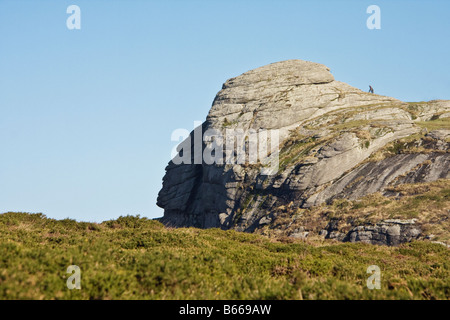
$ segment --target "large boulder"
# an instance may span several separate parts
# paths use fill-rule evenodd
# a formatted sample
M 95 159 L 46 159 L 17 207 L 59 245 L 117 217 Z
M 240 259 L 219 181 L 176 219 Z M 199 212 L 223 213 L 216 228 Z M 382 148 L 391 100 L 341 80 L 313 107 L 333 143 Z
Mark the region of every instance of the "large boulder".
M 252 231 L 269 221 L 267 217 L 275 208 L 285 205 L 303 208 L 319 205 L 337 198 L 355 199 L 399 183 L 410 183 L 449 178 L 448 128 L 433 127 L 434 131 L 427 129 L 425 122 L 446 119 L 450 113 L 450 101 L 435 101 L 416 103 L 406 103 L 393 98 L 364 92 L 347 84 L 335 80 L 327 67 L 320 64 L 298 60 L 288 60 L 261 67 L 226 81 L 216 96 L 205 122 L 190 134 L 190 138 L 180 144 L 180 154 L 169 162 L 157 202 L 158 206 L 164 208 L 164 217 L 160 220 L 168 225 L 179 227 L 184 226 L 232 228 L 244 231 Z M 201 139 L 201 134 L 210 130 L 221 132 L 235 130 L 243 133 L 236 139 L 236 146 L 243 145 L 248 152 L 248 136 L 263 129 L 277 131 L 279 142 L 277 157 L 279 161 L 277 168 L 269 174 L 262 174 L 265 164 L 249 162 L 249 158 L 241 163 L 206 163 L 200 153 L 212 143 Z M 190 150 L 189 163 L 180 163 L 180 158 L 186 159 L 186 150 Z M 398 146 L 399 141 L 410 138 L 409 146 Z M 408 147 L 410 151 L 403 154 L 397 150 Z

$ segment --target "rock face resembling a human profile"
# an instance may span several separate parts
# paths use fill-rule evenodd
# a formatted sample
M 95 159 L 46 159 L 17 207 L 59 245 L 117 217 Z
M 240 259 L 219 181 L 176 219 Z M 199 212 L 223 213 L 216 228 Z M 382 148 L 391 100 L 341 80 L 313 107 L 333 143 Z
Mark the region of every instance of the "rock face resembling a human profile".
M 450 101 L 438 100 L 428 102 L 408 103 L 389 97 L 364 92 L 345 83 L 336 81 L 326 66 L 316 63 L 299 60 L 288 60 L 267 65 L 244 73 L 225 82 L 215 98 L 206 120 L 201 127 L 202 131 L 232 129 L 241 131 L 245 140 L 252 132 L 260 130 L 276 130 L 279 136 L 278 168 L 272 175 L 261 175 L 261 163 L 241 163 L 207 164 L 203 162 L 177 164 L 169 161 L 156 204 L 164 209 L 163 223 L 176 227 L 218 228 L 252 232 L 273 223 L 280 208 L 289 208 L 290 212 L 297 212 L 341 199 L 353 201 L 374 193 L 393 196 L 391 189 L 399 185 L 431 182 L 450 178 L 449 135 Z M 397 244 L 420 236 L 420 225 L 411 229 L 397 223 L 381 222 L 371 228 L 352 229 L 336 238 L 343 241 L 357 241 L 361 239 L 373 243 Z M 315 232 L 331 237 L 339 231 L 307 230 L 306 235 Z M 406 238 L 394 231 L 403 229 L 411 236 Z

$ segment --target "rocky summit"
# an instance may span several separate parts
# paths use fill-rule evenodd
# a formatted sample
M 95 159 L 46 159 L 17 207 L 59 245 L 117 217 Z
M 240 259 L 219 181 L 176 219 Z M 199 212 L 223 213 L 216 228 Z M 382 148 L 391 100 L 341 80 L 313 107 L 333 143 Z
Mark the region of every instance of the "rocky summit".
M 335 79 L 326 66 L 316 63 L 298 60 L 288 60 L 267 65 L 244 73 L 225 82 L 215 98 L 205 122 L 198 128 L 201 132 L 233 130 L 241 132 L 244 145 L 250 134 L 264 130 L 276 130 L 279 142 L 277 153 L 278 161 L 276 170 L 270 174 L 261 174 L 262 162 L 238 162 L 208 163 L 197 157 L 195 150 L 195 131 L 181 144 L 183 151 L 168 164 L 157 203 L 164 211 L 163 223 L 170 226 L 233 229 L 246 232 L 278 230 L 287 236 L 302 238 L 317 236 L 344 241 L 394 245 L 426 236 L 426 222 L 420 212 L 407 211 L 417 219 L 398 219 L 395 212 L 378 214 L 378 219 L 364 219 L 372 213 L 366 210 L 358 219 L 347 216 L 339 217 L 340 210 L 338 205 L 346 201 L 355 207 L 363 199 L 376 195 L 380 204 L 399 200 L 403 195 L 400 190 L 403 185 L 417 186 L 417 190 L 436 182 L 442 188 L 437 191 L 441 198 L 448 200 L 450 157 L 449 153 L 450 133 L 450 101 L 438 100 L 426 102 L 403 102 L 394 98 L 365 92 Z M 442 207 L 436 206 L 440 217 L 449 216 L 448 201 Z M 209 146 L 203 139 L 200 152 Z M 187 155 L 190 161 L 180 162 L 180 158 Z

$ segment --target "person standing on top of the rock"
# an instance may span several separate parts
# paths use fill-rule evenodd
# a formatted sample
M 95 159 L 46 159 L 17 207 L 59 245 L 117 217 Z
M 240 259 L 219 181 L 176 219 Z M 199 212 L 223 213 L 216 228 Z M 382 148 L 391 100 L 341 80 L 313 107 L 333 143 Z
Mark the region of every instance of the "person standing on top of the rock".
M 373 95 L 374 91 L 371 85 L 369 85 L 369 93 L 372 93 Z

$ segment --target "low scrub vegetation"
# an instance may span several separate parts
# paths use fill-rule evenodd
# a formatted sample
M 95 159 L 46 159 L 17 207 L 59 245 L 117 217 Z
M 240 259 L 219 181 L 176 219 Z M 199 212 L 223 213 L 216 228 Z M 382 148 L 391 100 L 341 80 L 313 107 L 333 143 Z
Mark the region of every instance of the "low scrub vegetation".
M 50 219 L 41 214 L 16 213 L 11 212 L 0 215 L 0 299 L 450 299 L 450 253 L 446 247 L 428 242 L 416 242 L 396 247 L 375 246 L 363 244 L 331 243 L 314 244 L 283 238 L 273 239 L 260 235 L 214 229 L 202 230 L 192 228 L 170 229 L 155 221 L 144 218 L 129 216 L 101 223 L 77 222 L 69 219 L 59 220 Z M 381 268 L 381 289 L 369 290 L 365 284 L 369 275 L 366 271 L 372 264 Z M 70 275 L 66 271 L 69 265 L 78 265 L 81 271 L 81 289 L 69 290 L 65 284 Z

